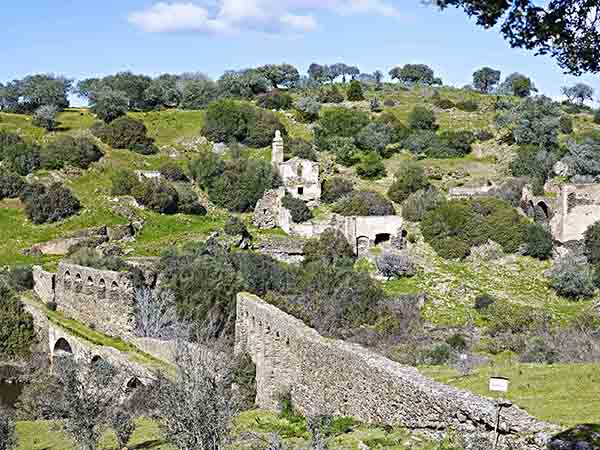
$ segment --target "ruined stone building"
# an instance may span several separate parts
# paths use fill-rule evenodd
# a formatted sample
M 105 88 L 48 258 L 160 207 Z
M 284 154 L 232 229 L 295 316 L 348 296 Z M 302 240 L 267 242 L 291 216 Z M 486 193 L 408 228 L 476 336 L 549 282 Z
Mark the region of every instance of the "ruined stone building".
M 296 157 L 284 162 L 284 140 L 278 130 L 272 144 L 272 164 L 277 169 L 280 176 L 287 191 L 293 196 L 307 202 L 316 202 L 320 200 L 321 196 L 320 171 L 319 164 L 320 163 Z

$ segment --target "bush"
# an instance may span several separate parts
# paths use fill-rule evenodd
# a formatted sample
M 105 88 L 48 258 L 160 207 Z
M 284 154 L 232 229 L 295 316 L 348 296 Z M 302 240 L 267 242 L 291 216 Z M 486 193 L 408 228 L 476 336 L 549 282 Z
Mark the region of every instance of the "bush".
M 594 293 L 594 283 L 592 270 L 586 263 L 571 255 L 567 255 L 556 262 L 550 273 L 550 285 L 556 290 L 558 294 L 571 299 L 577 299 L 591 297 Z
M 33 274 L 32 266 L 28 265 L 17 265 L 9 268 L 5 276 L 8 284 L 10 288 L 17 292 L 32 290 L 34 285 Z
M 134 172 L 127 169 L 117 169 L 111 176 L 112 185 L 111 190 L 111 195 L 121 196 L 122 195 L 131 195 L 134 190 L 140 183 L 138 176 Z
M 294 223 L 300 223 L 305 222 L 313 218 L 312 212 L 307 206 L 305 202 L 286 193 L 286 194 L 282 201 L 282 206 L 290 211 L 292 219 Z
M 349 101 L 360 101 L 364 100 L 364 96 L 361 83 L 357 80 L 352 80 L 350 83 L 347 93 L 347 97 Z
M 41 167 L 47 169 L 58 169 L 62 168 L 66 165 L 87 169 L 92 163 L 102 159 L 103 153 L 92 139 L 85 137 L 74 137 L 66 135 L 62 135 L 48 143 L 46 147 L 41 151 L 40 160 Z
M 95 93 L 90 103 L 90 109 L 98 118 L 106 123 L 110 123 L 118 118 L 126 115 L 129 108 L 129 99 L 125 93 L 120 91 L 116 91 L 111 89 L 105 89 Z
M 396 106 L 396 101 L 390 98 L 386 98 L 383 103 L 385 107 L 387 107 L 392 108 Z
M 180 183 L 174 184 L 177 192 L 177 211 L 183 214 L 203 216 L 207 214 L 207 210 L 199 201 L 198 196 L 189 185 Z
M 254 148 L 262 148 L 271 145 L 276 132 L 276 131 L 280 131 L 283 136 L 287 136 L 286 128 L 276 115 L 270 111 L 258 109 L 254 109 L 254 113 L 249 117 L 247 134 L 245 138 L 242 142 L 247 145 Z
M 250 237 L 250 234 L 245 225 L 238 217 L 232 215 L 228 217 L 226 224 L 225 222 L 224 231 L 228 236 L 237 236 Z
M 19 197 L 21 193 L 25 186 L 25 181 L 17 174 L 13 172 L 5 171 L 0 171 L 0 200 L 7 198 L 14 198 Z
M 64 187 L 59 182 L 47 187 L 41 184 L 34 184 L 26 187 L 21 194 L 21 198 L 25 204 L 25 212 L 28 217 L 33 223 L 38 224 L 55 222 L 71 216 L 77 213 L 81 208 L 79 200 L 75 197 L 69 189 Z
M 416 131 L 407 136 L 403 143 L 404 147 L 416 155 L 420 156 L 424 154 L 429 153 L 429 149 L 435 147 L 442 145 L 436 133 L 432 131 Z
M 396 203 L 401 203 L 409 197 L 409 195 L 422 189 L 426 188 L 429 184 L 422 166 L 412 162 L 408 162 L 399 169 L 395 176 L 395 180 L 388 190 L 388 197 Z
M 286 149 L 292 157 L 296 157 L 312 161 L 318 161 L 318 155 L 314 149 L 312 144 L 302 139 L 289 139 Z
M 22 176 L 25 176 L 31 173 L 40 167 L 40 148 L 37 144 L 20 143 L 8 145 L 0 149 L 1 151 L 0 157 L 8 168 Z
M 446 341 L 447 344 L 455 351 L 460 352 L 464 352 L 467 348 L 467 342 L 464 336 L 458 333 L 456 333 L 449 337 Z
M 600 125 L 600 109 L 599 109 L 595 111 L 593 117 L 593 122 L 596 124 Z
M 369 122 L 369 117 L 367 113 L 360 111 L 356 111 L 345 108 L 335 107 L 323 111 L 319 120 L 315 133 L 318 145 L 323 150 L 328 150 L 325 145 L 328 138 L 341 137 L 352 138 L 358 134 Z
M 485 142 L 490 140 L 494 138 L 494 134 L 490 131 L 489 130 L 481 129 L 482 130 L 477 130 L 474 135 L 477 140 L 481 142 Z
M 584 234 L 584 242 L 585 254 L 587 258 L 590 263 L 595 265 L 600 264 L 600 221 L 595 222 L 595 223 L 588 227 Z
M 288 93 L 282 92 L 279 90 L 275 89 L 266 94 L 262 94 L 257 97 L 257 105 L 261 107 L 266 109 L 277 110 L 286 110 L 291 108 L 292 104 L 292 97 Z
M 560 121 L 560 129 L 563 134 L 570 134 L 574 132 L 573 120 L 571 117 L 567 116 L 561 116 Z
M 406 200 L 402 204 L 402 215 L 404 219 L 413 222 L 419 222 L 422 220 L 426 213 L 439 207 L 446 203 L 446 198 L 442 193 L 433 186 L 426 187 L 410 194 Z
M 425 214 L 421 224 L 423 235 L 426 241 L 430 243 L 440 256 L 450 259 L 463 258 L 469 254 L 471 248 L 493 240 L 502 246 L 504 251 L 510 253 L 516 252 L 524 240 L 525 221 L 514 208 L 504 201 L 491 197 L 478 199 L 462 200 L 452 200 L 438 208 Z
M 350 263 L 354 260 L 354 253 L 352 248 L 343 234 L 337 230 L 333 229 L 327 229 L 317 238 L 307 241 L 304 247 L 304 251 L 305 257 L 304 264 L 309 264 L 316 261 L 323 261 L 324 264 L 340 264 L 344 265 Z
M 439 138 L 442 144 L 442 145 L 435 146 L 430 147 L 427 152 L 428 156 L 434 158 L 443 158 L 462 157 L 472 152 L 471 144 L 475 141 L 474 134 L 467 130 L 453 131 L 448 130 L 440 134 Z
M 114 120 L 109 124 L 102 126 L 97 125 L 92 130 L 94 134 L 106 144 L 115 149 L 128 149 L 143 154 L 149 154 L 156 153 L 157 149 L 153 146 L 153 139 L 147 136 L 147 131 L 146 127 L 142 121 L 125 116 L 123 116 Z
M 383 111 L 383 107 L 381 104 L 381 103 L 377 97 L 374 97 L 370 102 L 370 108 L 371 112 L 378 113 L 382 112 Z
M 43 128 L 47 130 L 47 131 L 51 131 L 55 129 L 58 123 L 57 120 L 57 116 L 59 111 L 57 107 L 53 105 L 45 105 L 39 107 L 34 113 L 32 119 L 32 123 L 34 126 Z
M 477 296 L 475 300 L 474 307 L 475 309 L 480 311 L 486 309 L 491 306 L 496 302 L 495 298 L 488 294 L 482 294 L 478 296 Z
M 166 214 L 175 214 L 178 210 L 178 203 L 179 199 L 177 190 L 169 183 L 160 179 L 147 179 L 142 181 L 135 188 L 132 193 L 138 202 L 156 212 Z
M 327 89 L 325 88 L 321 89 L 317 98 L 319 103 L 334 103 L 336 104 L 341 103 L 345 100 L 344 96 L 335 85 Z
M 393 130 L 391 126 L 386 123 L 378 122 L 372 122 L 367 125 L 356 135 L 355 140 L 357 147 L 365 151 L 374 152 L 372 151 L 379 153 L 382 157 L 385 153 L 385 150 L 388 145 L 392 143 L 393 135 Z
M 350 167 L 360 161 L 360 152 L 354 143 L 354 139 L 349 137 L 332 137 L 327 142 L 327 148 L 335 155 L 337 163 Z
M 392 203 L 379 193 L 371 191 L 354 191 L 334 204 L 333 211 L 344 216 L 381 216 L 394 215 L 395 211 Z
M 321 198 L 323 202 L 328 203 L 333 203 L 337 201 L 347 195 L 353 192 L 353 183 L 349 180 L 339 176 L 326 179 L 323 184 L 322 194 Z
M 95 249 L 83 247 L 69 257 L 69 261 L 73 264 L 85 267 L 88 267 L 100 270 L 123 271 L 129 268 L 128 264 L 124 260 L 119 257 L 111 256 L 105 256 Z
M 4 358 L 13 358 L 27 356 L 35 339 L 34 325 L 32 316 L 26 312 L 22 303 L 12 292 L 9 287 L 4 281 L 0 280 L 0 322 L 2 325 L 0 328 L 0 355 Z
M 478 111 L 479 107 L 478 103 L 476 101 L 472 100 L 466 100 L 456 104 L 456 108 L 463 111 L 468 112 L 474 112 Z
M 176 182 L 183 182 L 188 180 L 187 176 L 181 167 L 177 164 L 173 162 L 169 162 L 162 165 L 159 169 L 160 174 L 169 181 Z
M 549 259 L 552 255 L 553 251 L 553 240 L 551 232 L 545 226 L 535 223 L 533 224 L 529 224 L 526 228 L 525 234 L 526 250 L 527 255 L 543 260 Z
M 442 344 L 437 344 L 430 350 L 425 353 L 423 363 L 429 365 L 443 365 L 447 364 L 452 356 L 452 350 L 450 346 L 445 343 L 440 343 Z
M 321 105 L 317 99 L 313 97 L 301 97 L 295 102 L 294 107 L 296 108 L 297 114 L 298 119 L 303 122 L 312 122 L 318 119 L 320 110 L 321 110 Z
M 381 274 L 389 280 L 393 278 L 398 278 L 406 276 L 413 276 L 416 271 L 414 262 L 407 253 L 397 253 L 385 252 L 377 258 L 376 263 L 377 267 Z
M 436 98 L 434 101 L 434 106 L 440 109 L 447 110 L 451 109 L 455 107 L 456 107 L 455 103 L 449 99 L 439 97 L 441 98 Z
M 409 114 L 408 119 L 408 123 L 410 128 L 414 130 L 429 130 L 436 131 L 439 127 L 436 121 L 435 113 L 430 109 L 420 106 L 416 106 Z
M 365 153 L 361 158 L 360 163 L 356 165 L 356 172 L 359 176 L 363 178 L 372 180 L 381 178 L 386 176 L 386 171 L 385 166 L 382 159 L 380 155 L 376 153 Z
M 206 190 L 212 187 L 217 179 L 221 177 L 225 170 L 225 163 L 219 156 L 211 152 L 204 152 L 189 163 L 189 169 L 192 179 L 202 188 Z

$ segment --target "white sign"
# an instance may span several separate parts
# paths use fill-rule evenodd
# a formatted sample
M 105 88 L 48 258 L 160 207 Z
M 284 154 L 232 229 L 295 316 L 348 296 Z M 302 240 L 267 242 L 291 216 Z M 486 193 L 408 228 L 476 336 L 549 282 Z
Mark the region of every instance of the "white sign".
M 491 377 L 489 383 L 489 389 L 490 391 L 499 392 L 506 392 L 508 391 L 509 383 L 509 379 L 502 377 Z

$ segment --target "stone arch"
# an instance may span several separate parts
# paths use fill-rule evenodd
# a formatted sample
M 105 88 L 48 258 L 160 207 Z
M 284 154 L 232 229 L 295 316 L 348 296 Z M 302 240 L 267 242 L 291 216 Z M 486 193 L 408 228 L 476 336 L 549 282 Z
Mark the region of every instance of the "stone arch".
M 130 393 L 138 389 L 144 385 L 138 377 L 134 376 L 128 380 L 126 384 L 125 389 L 127 393 Z
M 105 298 L 106 290 L 106 283 L 104 279 L 102 278 L 101 278 L 98 283 L 98 287 L 97 294 L 98 298 L 101 299 Z
M 55 343 L 53 347 L 53 352 L 52 352 L 54 356 L 58 355 L 69 354 L 73 354 L 73 350 L 71 345 L 70 344 L 66 339 L 61 337 Z
M 356 240 L 356 245 L 358 257 L 366 254 L 370 248 L 371 242 L 370 238 L 366 236 L 359 236 Z
M 64 273 L 63 280 L 64 288 L 67 290 L 71 288 L 71 275 L 69 271 L 68 270 Z
M 540 201 L 537 205 L 542 211 L 547 219 L 550 218 L 550 209 L 548 205 L 544 201 Z
M 376 246 L 386 242 L 389 242 L 391 239 L 391 234 L 387 233 L 377 233 L 375 237 L 375 244 Z
M 114 280 L 111 284 L 111 290 L 114 291 L 118 290 L 119 288 L 119 286 L 117 282 L 115 281 Z
M 94 355 L 91 359 L 91 363 L 94 364 L 96 364 L 104 360 L 103 359 L 100 355 Z
M 93 287 L 94 285 L 94 281 L 92 277 L 90 276 L 88 276 L 87 280 L 87 284 L 89 287 Z
M 80 273 L 77 273 L 75 276 L 75 290 L 76 292 L 80 292 L 82 288 L 82 278 Z

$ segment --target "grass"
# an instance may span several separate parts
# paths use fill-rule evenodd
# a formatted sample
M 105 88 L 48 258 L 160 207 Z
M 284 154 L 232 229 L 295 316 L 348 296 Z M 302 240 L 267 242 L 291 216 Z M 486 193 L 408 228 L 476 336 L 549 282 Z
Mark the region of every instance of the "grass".
M 430 367 L 420 370 L 425 374 L 447 384 L 472 391 L 477 394 L 489 396 L 488 385 L 489 377 L 501 375 L 510 378 L 510 385 L 507 397 L 533 415 L 545 421 L 568 427 L 586 423 L 600 423 L 600 364 L 559 364 L 553 365 L 506 363 L 478 369 L 471 375 L 462 378 L 454 369 L 438 367 Z
M 179 139 L 199 136 L 204 122 L 204 111 L 162 110 L 164 111 L 138 112 L 128 114 L 133 117 L 142 120 L 147 127 L 149 136 L 153 137 L 159 146 L 168 145 L 174 145 Z

